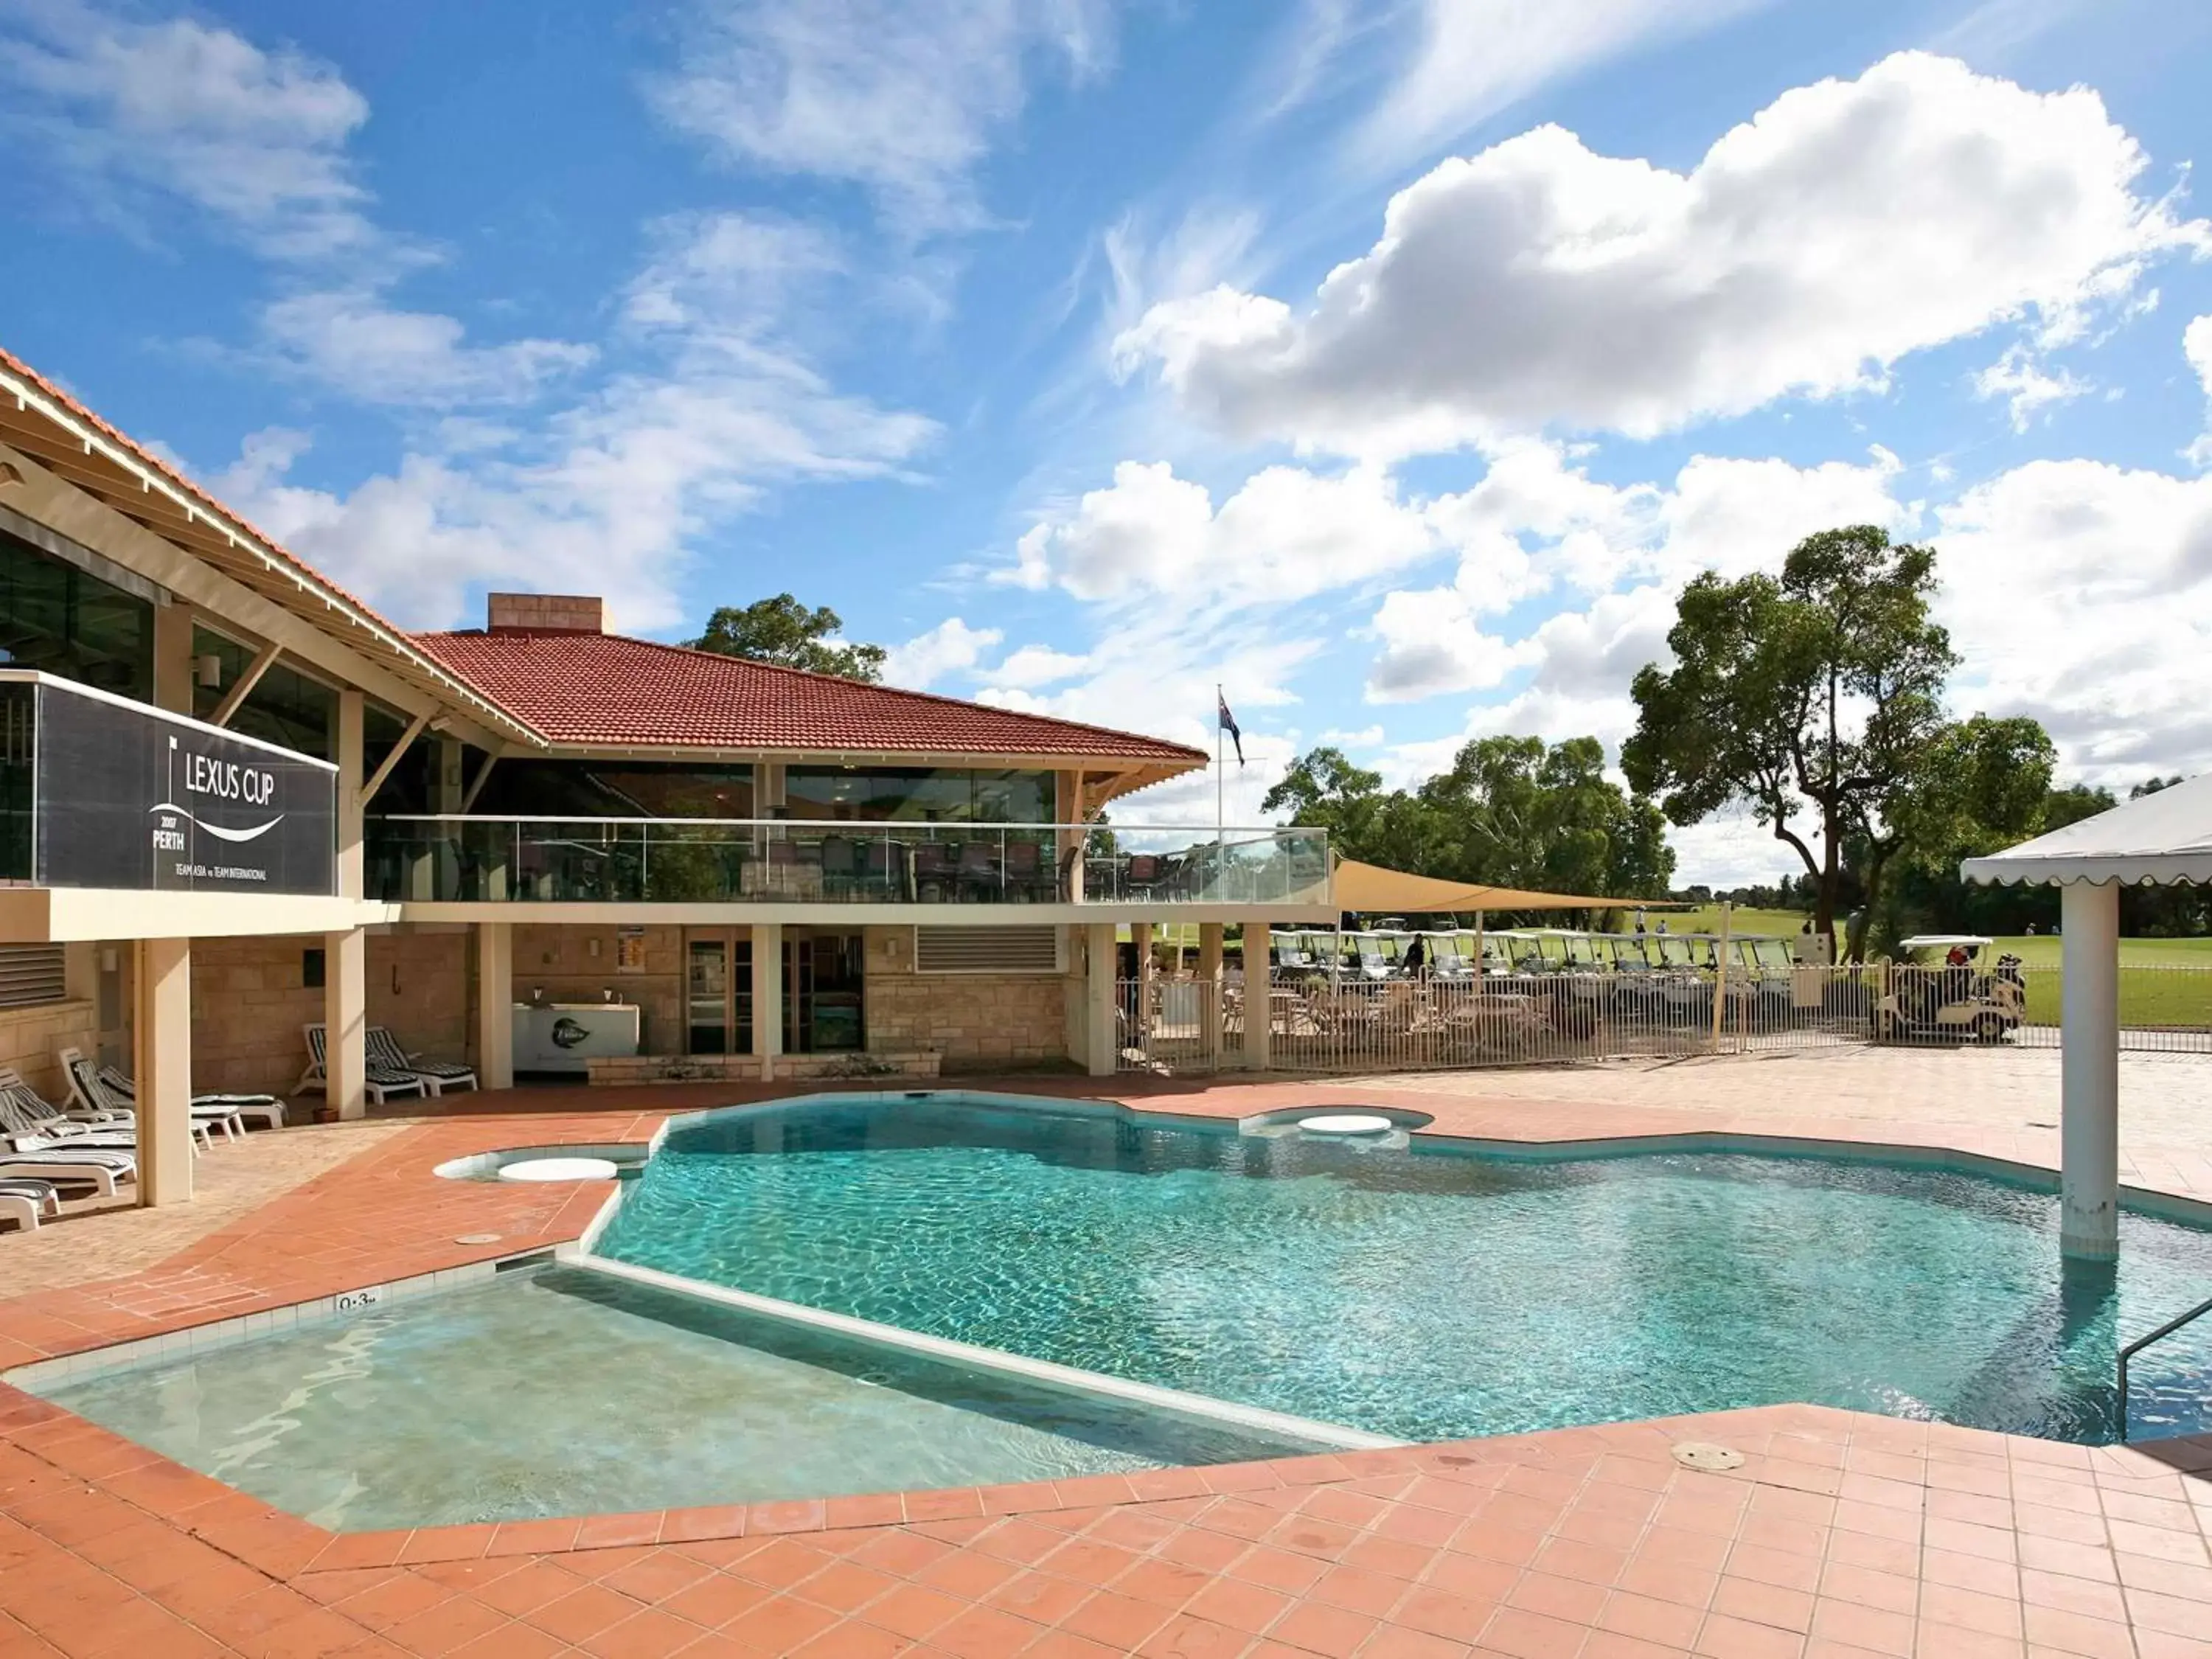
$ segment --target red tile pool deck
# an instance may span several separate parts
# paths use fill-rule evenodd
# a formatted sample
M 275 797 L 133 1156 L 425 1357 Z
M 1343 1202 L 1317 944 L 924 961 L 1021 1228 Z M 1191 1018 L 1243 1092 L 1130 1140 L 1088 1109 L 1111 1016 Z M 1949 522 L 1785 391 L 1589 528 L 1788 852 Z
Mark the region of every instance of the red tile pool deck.
M 1358 1454 L 1051 1483 L 389 1533 L 331 1534 L 34 1398 L 0 1384 L 0 1655 L 179 1656 L 653 1659 L 800 1654 L 823 1659 L 1093 1659 L 1132 1653 L 1154 1659 L 1449 1659 L 1470 1654 L 1601 1659 L 2000 1656 L 2212 1659 L 2212 1437 L 2100 1450 L 1797 1405 Z M 722 1086 L 495 1095 L 398 1134 L 140 1273 L 0 1301 L 0 1369 L 574 1238 L 606 1195 L 603 1182 L 545 1190 L 435 1179 L 437 1162 L 503 1146 L 641 1139 L 670 1112 L 769 1093 Z M 1353 1098 L 1434 1112 L 1435 1132 L 1530 1142 L 1715 1131 L 1946 1148 L 2050 1165 L 2056 1135 L 1801 1116 L 1577 1106 L 1346 1085 L 1139 1085 L 1114 1095 L 1140 1109 L 1223 1115 Z M 2212 1196 L 2204 1159 L 2187 1153 L 2143 1159 L 2129 1178 L 2183 1196 Z M 1674 1463 L 1672 1445 L 1716 1441 L 1745 1454 L 1741 1468 L 1705 1474 Z M 999 1085 L 1030 1092 L 1091 1092 L 1065 1081 Z

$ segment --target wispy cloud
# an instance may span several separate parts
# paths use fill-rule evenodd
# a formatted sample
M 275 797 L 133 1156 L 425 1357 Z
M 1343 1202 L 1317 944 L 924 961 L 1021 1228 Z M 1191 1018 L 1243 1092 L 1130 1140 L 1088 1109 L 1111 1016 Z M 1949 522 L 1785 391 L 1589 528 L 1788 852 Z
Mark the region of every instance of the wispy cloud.
M 985 221 L 973 179 L 997 131 L 1024 108 L 1029 60 L 1047 57 L 1079 80 L 1101 69 L 1112 54 L 1108 0 L 941 0 L 924 7 L 900 0 L 692 0 L 680 26 L 679 64 L 650 82 L 651 97 L 665 120 L 731 163 L 772 173 L 808 175 L 849 183 L 870 191 L 891 224 L 909 235 L 974 228 Z

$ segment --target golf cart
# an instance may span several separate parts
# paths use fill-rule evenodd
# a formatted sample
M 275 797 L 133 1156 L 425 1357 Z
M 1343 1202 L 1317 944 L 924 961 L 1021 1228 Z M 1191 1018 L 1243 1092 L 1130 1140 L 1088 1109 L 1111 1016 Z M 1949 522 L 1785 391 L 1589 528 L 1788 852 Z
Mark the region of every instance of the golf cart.
M 1995 942 L 1986 936 L 1928 933 L 1901 941 L 1907 960 L 1890 969 L 1887 992 L 1877 1001 L 1872 1017 L 1874 1035 L 1879 1041 L 2000 1042 L 2023 1022 L 2025 1008 L 2025 981 L 2017 956 L 2000 955 L 1992 971 L 1977 965 L 1982 952 Z

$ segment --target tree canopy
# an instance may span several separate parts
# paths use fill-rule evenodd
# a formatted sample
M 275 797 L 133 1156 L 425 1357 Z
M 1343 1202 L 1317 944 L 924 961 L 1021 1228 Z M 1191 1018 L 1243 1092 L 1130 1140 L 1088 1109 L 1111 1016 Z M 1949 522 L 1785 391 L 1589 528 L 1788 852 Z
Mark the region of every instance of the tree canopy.
M 843 621 L 836 611 L 825 606 L 809 609 L 787 592 L 742 607 L 720 607 L 713 611 L 702 635 L 690 643 L 697 649 L 870 683 L 879 682 L 888 653 L 884 647 L 839 640 Z
M 1622 751 L 1623 769 L 1638 790 L 1658 796 L 1668 820 L 1687 826 L 1730 807 L 1745 807 L 1796 854 L 1815 884 L 1814 927 L 1832 933 L 1849 860 L 1868 914 L 1876 910 L 1885 880 L 1899 864 L 1940 862 L 1966 845 L 2016 839 L 2036 823 L 2049 786 L 2053 752 L 2048 736 L 2030 719 L 1948 718 L 1944 689 L 1958 659 L 1929 609 L 1936 586 L 1934 548 L 1893 542 L 1881 527 L 1858 525 L 1811 535 L 1789 552 L 1778 577 L 1759 572 L 1728 582 L 1709 570 L 1684 590 L 1668 640 L 1675 666 L 1646 665 L 1632 684 L 1639 724 Z M 1863 928 L 1849 941 L 1854 953 L 1863 945 Z
M 1410 790 L 1384 791 L 1380 774 L 1356 766 L 1339 750 L 1323 746 L 1297 758 L 1263 799 L 1263 811 L 1290 811 L 1296 824 L 1328 828 L 1334 847 L 1349 857 L 1441 879 L 1610 896 L 1664 896 L 1670 888 L 1674 862 L 1660 813 L 1650 801 L 1632 798 L 1604 775 L 1604 750 L 1595 738 L 1577 738 L 1548 746 L 1541 738 L 1500 736 L 1473 740 L 1460 750 L 1450 767 Z

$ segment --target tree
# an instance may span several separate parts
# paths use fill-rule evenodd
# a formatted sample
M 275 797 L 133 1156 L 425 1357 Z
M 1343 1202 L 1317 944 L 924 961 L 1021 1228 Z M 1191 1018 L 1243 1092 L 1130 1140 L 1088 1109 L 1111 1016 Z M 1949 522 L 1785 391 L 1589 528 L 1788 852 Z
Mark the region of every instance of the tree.
M 1632 799 L 1603 775 L 1604 750 L 1595 738 L 1581 738 L 1547 746 L 1541 738 L 1496 737 L 1470 742 L 1457 753 L 1451 767 L 1411 790 L 1382 791 L 1381 775 L 1356 766 L 1339 750 L 1323 747 L 1297 758 L 1263 799 L 1263 811 L 1291 812 L 1293 824 L 1328 828 L 1333 843 L 1344 855 L 1412 872 L 1462 882 L 1586 893 L 1595 896 L 1664 896 L 1671 884 L 1674 860 L 1660 812 L 1648 801 Z
M 837 640 L 843 624 L 838 614 L 826 606 L 809 610 L 787 592 L 741 608 L 724 606 L 714 610 L 702 636 L 690 643 L 697 649 L 874 684 L 879 681 L 889 653 L 881 646 Z
M 1868 873 L 1876 884 L 1902 844 L 1899 821 L 1909 818 L 1953 732 L 1942 703 L 1945 681 L 1958 659 L 1929 608 L 1936 584 L 1934 549 L 1893 542 L 1879 526 L 1860 526 L 1816 533 L 1791 550 L 1778 578 L 1760 573 L 1729 583 L 1708 570 L 1685 589 L 1668 642 L 1677 662 L 1672 672 L 1648 664 L 1632 684 L 1640 720 L 1622 755 L 1623 769 L 1638 792 L 1656 795 L 1669 822 L 1686 826 L 1732 805 L 1746 806 L 1799 857 L 1816 882 L 1814 927 L 1832 936 L 1847 838 L 1862 836 L 1873 852 Z M 1809 809 L 1814 823 L 1805 834 L 1793 822 Z

